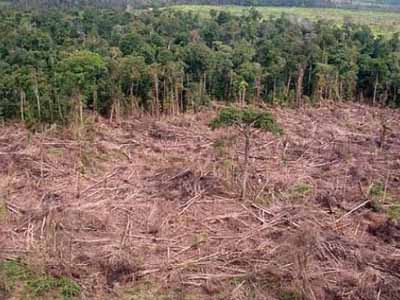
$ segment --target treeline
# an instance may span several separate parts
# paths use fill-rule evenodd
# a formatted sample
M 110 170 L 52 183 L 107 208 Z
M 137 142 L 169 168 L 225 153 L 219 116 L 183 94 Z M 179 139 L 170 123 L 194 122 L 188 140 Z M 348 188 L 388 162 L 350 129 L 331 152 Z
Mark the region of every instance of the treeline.
M 347 23 L 340 26 L 320 21 L 315 23 L 284 16 L 264 21 L 256 9 L 250 9 L 245 15 L 238 17 L 225 12 L 211 12 L 210 18 L 203 19 L 194 14 L 164 10 L 144 11 L 138 14 L 109 10 L 28 12 L 14 10 L 0 11 L 0 119 L 18 119 L 30 122 L 68 122 L 72 117 L 81 118 L 84 110 L 92 110 L 112 118 L 145 112 L 155 115 L 180 113 L 190 110 L 197 110 L 215 100 L 228 102 L 285 104 L 300 106 L 307 102 L 317 102 L 326 99 L 338 101 L 359 101 L 382 105 L 400 105 L 400 42 L 399 33 L 387 38 L 374 36 L 369 28 Z
M 136 8 L 161 7 L 170 5 L 185 4 L 210 5 L 229 5 L 252 6 L 282 6 L 305 7 L 324 7 L 346 8 L 391 9 L 400 10 L 400 0 L 10 0 L 17 6 L 27 8 L 35 7 L 36 8 L 52 8 L 57 7 L 66 8 L 93 7 L 119 9 Z
M 395 8 L 400 9 L 400 0 L 157 0 L 156 3 L 160 3 L 160 5 L 183 4 L 216 5 L 228 5 L 251 6 L 282 6 L 305 7 L 337 8 L 379 8 L 384 9 Z M 132 5 L 141 4 L 146 0 L 128 0 Z M 147 0 L 148 6 L 155 0 Z

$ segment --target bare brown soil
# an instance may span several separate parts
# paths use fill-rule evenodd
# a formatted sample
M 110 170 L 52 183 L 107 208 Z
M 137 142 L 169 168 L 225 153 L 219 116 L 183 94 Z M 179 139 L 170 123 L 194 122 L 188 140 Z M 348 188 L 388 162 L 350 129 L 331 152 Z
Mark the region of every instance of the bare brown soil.
M 22 259 L 29 264 L 43 266 L 53 276 L 69 275 L 83 286 L 82 299 L 400 299 L 400 228 L 395 209 L 400 203 L 400 111 L 347 104 L 327 105 L 317 108 L 308 108 L 297 111 L 288 109 L 271 109 L 285 132 L 281 138 L 260 132 L 255 132 L 252 145 L 248 200 L 239 200 L 241 165 L 243 158 L 243 142 L 233 128 L 211 131 L 207 125 L 214 113 L 201 113 L 156 121 L 143 119 L 110 124 L 105 121 L 87 125 L 82 139 L 73 138 L 70 130 L 50 129 L 43 133 L 32 134 L 17 124 L 0 128 L 0 199 L 7 212 L 0 220 L 0 259 Z

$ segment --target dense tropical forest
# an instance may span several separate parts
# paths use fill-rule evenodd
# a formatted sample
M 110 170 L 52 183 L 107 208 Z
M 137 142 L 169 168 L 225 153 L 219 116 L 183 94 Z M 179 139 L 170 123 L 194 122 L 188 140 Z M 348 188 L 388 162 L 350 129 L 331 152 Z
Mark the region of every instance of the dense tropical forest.
M 195 14 L 168 10 L 148 10 L 132 13 L 114 10 L 84 10 L 25 12 L 6 8 L 0 12 L 0 118 L 5 119 L 19 119 L 31 122 L 68 122 L 72 112 L 82 117 L 82 112 L 87 109 L 115 118 L 128 114 L 143 112 L 155 115 L 172 114 L 199 109 L 214 100 L 229 102 L 278 104 L 299 106 L 328 99 L 338 101 L 355 101 L 394 106 L 400 104 L 400 35 L 375 36 L 369 27 L 347 23 L 341 26 L 321 21 L 311 22 L 283 16 L 264 20 L 256 9 L 249 9 L 243 16 L 235 16 L 223 11 L 210 11 L 210 18 L 202 18 Z

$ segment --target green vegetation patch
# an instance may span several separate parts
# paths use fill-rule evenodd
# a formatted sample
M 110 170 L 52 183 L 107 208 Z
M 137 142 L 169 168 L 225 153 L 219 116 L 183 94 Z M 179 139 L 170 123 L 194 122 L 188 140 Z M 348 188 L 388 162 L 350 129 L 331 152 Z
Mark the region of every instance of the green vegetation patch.
M 280 300 L 299 300 L 303 299 L 302 295 L 298 292 L 293 290 L 284 290 L 280 292 L 279 297 Z
M 400 221 L 400 201 L 397 201 L 397 202 L 389 207 L 387 211 L 388 218 L 393 221 Z
M 372 183 L 368 191 L 368 195 L 374 198 L 378 198 L 383 197 L 383 196 L 385 192 L 385 187 L 383 183 L 379 182 L 376 182 Z
M 7 210 L 5 201 L 0 197 L 0 222 L 1 222 L 6 219 L 7 215 Z
M 301 200 L 305 198 L 310 195 L 313 191 L 313 187 L 311 185 L 304 183 L 299 183 L 290 188 L 284 196 L 289 200 L 292 201 Z
M 17 283 L 27 281 L 32 275 L 30 271 L 26 267 L 19 263 L 14 261 L 4 261 L 0 263 L 0 287 L 6 292 L 10 292 L 16 288 Z
M 38 299 L 45 300 L 49 299 L 60 300 L 74 300 L 80 295 L 81 289 L 77 283 L 66 277 L 56 278 L 52 276 L 44 274 L 38 274 L 29 269 L 27 266 L 20 262 L 11 260 L 8 260 L 0 262 L 0 295 L 5 295 L 6 299 Z
M 280 127 L 271 113 L 265 111 L 261 111 L 248 107 L 242 109 L 234 107 L 225 107 L 219 111 L 218 115 L 215 119 L 210 122 L 210 128 L 215 129 L 221 127 L 236 125 L 245 125 L 271 132 L 274 134 L 282 134 L 283 132 L 282 128 Z
M 181 294 L 181 290 L 170 290 L 166 291 L 162 289 L 153 283 L 151 282 L 145 282 L 138 284 L 131 288 L 126 289 L 122 294 L 122 300 L 151 300 L 156 299 L 163 300 L 182 299 L 177 296 Z
M 261 14 L 263 18 L 278 17 L 284 14 L 284 15 L 307 19 L 315 21 L 322 20 L 329 21 L 339 25 L 341 25 L 347 22 L 352 22 L 356 24 L 370 26 L 375 34 L 389 35 L 399 31 L 400 27 L 400 13 L 396 12 L 383 11 L 363 10 L 346 9 L 324 8 L 289 7 L 288 7 L 257 7 L 256 10 Z M 216 11 L 218 12 L 223 11 L 228 12 L 236 16 L 241 16 L 247 13 L 249 8 L 244 6 L 226 5 L 222 6 L 212 5 L 177 5 L 167 8 L 170 9 L 180 11 L 197 13 L 204 17 L 210 17 L 210 11 Z

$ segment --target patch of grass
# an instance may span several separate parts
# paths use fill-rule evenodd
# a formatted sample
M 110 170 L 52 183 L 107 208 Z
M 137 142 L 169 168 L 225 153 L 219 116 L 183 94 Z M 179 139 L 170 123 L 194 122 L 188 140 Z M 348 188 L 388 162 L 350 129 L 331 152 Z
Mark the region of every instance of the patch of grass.
M 54 157 L 57 158 L 63 158 L 65 154 L 65 150 L 62 148 L 50 148 L 48 151 L 48 153 L 49 155 Z
M 400 221 L 400 201 L 395 204 L 394 204 L 388 208 L 387 213 L 389 219 L 393 221 Z
M 59 288 L 60 292 L 65 300 L 71 300 L 78 296 L 80 296 L 79 295 L 81 291 L 81 287 L 74 281 L 69 278 L 65 277 L 60 277 L 57 281 L 57 287 Z
M 379 182 L 375 182 L 374 184 L 373 182 L 368 191 L 368 195 L 375 198 L 381 197 L 383 196 L 385 191 L 385 187 L 383 183 Z
M 57 287 L 57 281 L 53 277 L 47 276 L 41 276 L 39 277 L 34 277 L 30 279 L 26 282 L 26 290 L 27 294 L 32 295 L 37 297 L 43 295 L 47 292 L 48 292 Z
M 387 212 L 390 219 L 396 219 L 396 214 L 397 207 L 400 203 L 395 204 L 397 199 L 394 199 L 383 182 L 378 181 L 372 183 L 369 187 L 367 191 L 367 195 L 370 201 L 366 207 L 371 209 L 372 211 L 377 212 L 385 211 L 384 207 L 386 203 L 387 204 L 392 204 Z
M 8 292 L 12 291 L 16 286 L 17 283 L 21 281 L 25 281 L 29 279 L 32 275 L 30 271 L 23 265 L 15 261 L 2 261 L 0 264 L 0 281 L 4 289 Z
M 167 162 L 172 164 L 177 163 L 182 163 L 184 162 L 186 158 L 184 156 L 180 155 L 170 154 L 168 152 L 166 156 L 165 154 L 165 159 Z
M 222 164 L 224 169 L 228 171 L 230 171 L 234 168 L 235 164 L 233 160 L 231 159 L 227 159 L 223 160 Z
M 236 287 L 237 286 L 241 284 L 243 280 L 243 278 L 241 277 L 233 277 L 229 280 L 232 285 Z
M 255 200 L 256 203 L 261 205 L 263 206 L 267 206 L 271 205 L 271 204 L 273 200 L 273 198 L 269 195 L 263 195 L 261 196 L 256 199 Z
M 6 219 L 7 215 L 7 209 L 5 201 L 1 198 L 0 199 L 0 222 L 1 222 Z
M 332 22 L 340 26 L 349 21 L 355 24 L 362 25 L 369 25 L 376 35 L 389 35 L 400 31 L 400 13 L 396 12 L 363 10 L 346 9 L 324 8 L 287 7 L 266 7 L 256 7 L 257 11 L 261 14 L 264 19 L 281 16 L 282 14 L 290 16 L 295 19 L 308 19 L 314 21 L 323 20 Z M 245 14 L 250 9 L 244 6 L 226 5 L 221 6 L 213 5 L 177 5 L 166 8 L 167 9 L 196 13 L 205 18 L 210 18 L 210 10 L 221 11 L 225 11 L 237 16 Z
M 301 200 L 312 193 L 313 189 L 314 188 L 310 185 L 305 183 L 299 183 L 290 188 L 287 193 L 287 198 L 290 200 Z
M 75 300 L 79 295 L 81 290 L 79 285 L 72 280 L 66 277 L 57 278 L 44 274 L 37 274 L 31 270 L 25 265 L 17 261 L 8 260 L 0 262 L 0 290 L 3 289 L 7 295 L 10 295 L 10 299 L 50 300 Z
M 179 290 L 167 290 L 169 291 L 164 290 L 155 284 L 151 282 L 146 281 L 135 285 L 134 287 L 127 289 L 123 291 L 121 296 L 121 300 L 155 300 L 153 299 L 162 300 L 166 300 L 183 299 L 178 295 L 182 292 Z
M 307 194 L 311 192 L 312 191 L 312 187 L 306 184 L 298 184 L 300 185 L 296 185 L 293 189 L 293 190 L 291 191 L 297 195 L 302 195 L 302 196 Z
M 279 297 L 280 300 L 301 300 L 303 299 L 302 295 L 298 292 L 291 290 L 284 290 L 280 292 Z

